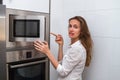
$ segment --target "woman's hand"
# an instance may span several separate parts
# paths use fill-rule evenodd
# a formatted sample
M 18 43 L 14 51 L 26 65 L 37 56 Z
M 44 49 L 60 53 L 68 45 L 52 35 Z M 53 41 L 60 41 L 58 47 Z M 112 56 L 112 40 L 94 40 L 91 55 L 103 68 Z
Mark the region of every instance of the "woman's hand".
M 47 55 L 50 51 L 48 44 L 45 40 L 45 42 L 38 41 L 38 40 L 34 42 L 34 46 L 36 50 L 43 53 Z
M 56 37 L 55 41 L 60 45 L 62 45 L 62 47 L 64 43 L 62 35 L 53 33 L 51 31 L 50 35 L 51 34 Z
M 36 50 L 43 53 L 47 55 L 49 59 L 55 68 L 56 69 L 59 64 L 58 62 L 50 51 L 49 47 L 47 42 L 42 42 L 37 40 L 37 41 L 34 42 L 34 46 Z

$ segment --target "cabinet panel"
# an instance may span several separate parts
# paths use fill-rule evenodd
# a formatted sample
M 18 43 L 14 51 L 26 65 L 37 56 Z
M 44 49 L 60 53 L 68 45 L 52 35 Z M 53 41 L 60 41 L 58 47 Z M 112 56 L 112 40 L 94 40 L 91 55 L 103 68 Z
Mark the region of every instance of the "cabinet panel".
M 24 10 L 36 11 L 40 12 L 44 12 L 49 13 L 49 0 L 3 0 L 3 4 L 5 4 L 7 8 L 19 9 Z

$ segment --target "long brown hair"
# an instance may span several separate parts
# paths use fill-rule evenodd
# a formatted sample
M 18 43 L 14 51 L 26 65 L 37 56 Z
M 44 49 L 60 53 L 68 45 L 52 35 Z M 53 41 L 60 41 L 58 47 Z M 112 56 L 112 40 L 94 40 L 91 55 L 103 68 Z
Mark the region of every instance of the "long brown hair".
M 83 46 L 85 47 L 87 55 L 86 58 L 86 62 L 85 66 L 89 66 L 91 61 L 92 45 L 93 43 L 91 36 L 86 22 L 84 18 L 80 16 L 76 16 L 69 19 L 69 21 L 70 21 L 74 19 L 79 21 L 80 23 L 80 30 L 81 28 L 80 32 L 81 30 L 79 38 Z

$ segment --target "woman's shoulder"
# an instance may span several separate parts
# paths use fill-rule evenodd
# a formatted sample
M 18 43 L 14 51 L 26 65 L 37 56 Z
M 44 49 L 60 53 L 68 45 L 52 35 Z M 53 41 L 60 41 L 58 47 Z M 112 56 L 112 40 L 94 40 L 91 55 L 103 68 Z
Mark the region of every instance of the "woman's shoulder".
M 78 54 L 82 55 L 83 53 L 83 56 L 85 52 L 86 54 L 86 49 L 85 48 L 80 41 L 78 42 L 73 46 L 71 47 L 71 51 L 74 52 L 75 50 L 76 54 Z
M 83 51 L 85 51 L 85 49 L 80 40 L 76 42 L 75 41 L 74 45 L 70 46 L 72 47 L 72 49 Z

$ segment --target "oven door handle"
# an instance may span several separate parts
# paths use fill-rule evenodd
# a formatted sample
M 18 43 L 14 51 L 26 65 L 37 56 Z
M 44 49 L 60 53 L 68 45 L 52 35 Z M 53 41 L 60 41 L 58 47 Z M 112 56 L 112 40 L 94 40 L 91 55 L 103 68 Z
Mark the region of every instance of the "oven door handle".
M 27 66 L 38 64 L 45 62 L 48 62 L 48 60 L 41 60 L 43 61 L 38 61 L 26 63 L 14 65 L 10 65 L 10 68 L 15 68 Z

